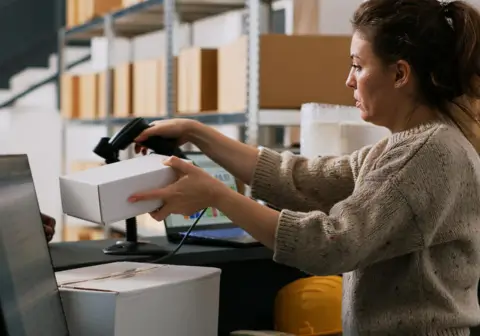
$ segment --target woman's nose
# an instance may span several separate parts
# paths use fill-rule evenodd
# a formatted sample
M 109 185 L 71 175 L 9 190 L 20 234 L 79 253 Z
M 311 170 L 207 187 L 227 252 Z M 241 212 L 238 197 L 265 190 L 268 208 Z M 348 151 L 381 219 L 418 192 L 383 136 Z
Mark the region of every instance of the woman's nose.
M 356 88 L 356 83 L 353 72 L 351 69 L 350 71 L 347 78 L 346 83 L 345 83 L 347 87 L 354 89 Z

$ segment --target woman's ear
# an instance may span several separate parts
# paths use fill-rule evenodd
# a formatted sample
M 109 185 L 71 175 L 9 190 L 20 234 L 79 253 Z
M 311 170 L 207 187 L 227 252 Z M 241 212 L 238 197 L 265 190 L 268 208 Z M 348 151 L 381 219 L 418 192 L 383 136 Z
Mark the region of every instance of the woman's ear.
M 395 88 L 401 88 L 403 87 L 409 82 L 411 74 L 411 68 L 409 63 L 403 60 L 400 60 L 395 63 Z

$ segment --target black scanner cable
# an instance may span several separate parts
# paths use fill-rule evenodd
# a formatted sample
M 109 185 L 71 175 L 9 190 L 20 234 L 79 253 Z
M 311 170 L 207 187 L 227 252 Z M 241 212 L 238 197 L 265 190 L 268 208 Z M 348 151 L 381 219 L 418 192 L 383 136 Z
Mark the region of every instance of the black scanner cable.
M 177 245 L 176 248 L 164 256 L 161 257 L 153 260 L 149 260 L 150 263 L 157 263 L 162 262 L 175 255 L 180 249 L 184 244 L 184 243 L 189 236 L 191 232 L 197 224 L 204 214 L 206 212 L 207 208 L 206 208 L 201 211 L 200 216 L 198 216 L 196 220 L 191 225 L 183 237 Z

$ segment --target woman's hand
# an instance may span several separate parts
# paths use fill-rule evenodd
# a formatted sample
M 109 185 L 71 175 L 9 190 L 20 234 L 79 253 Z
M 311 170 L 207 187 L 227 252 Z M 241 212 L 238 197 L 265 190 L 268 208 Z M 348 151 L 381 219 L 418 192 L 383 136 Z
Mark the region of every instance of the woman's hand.
M 226 185 L 203 170 L 187 162 L 176 157 L 172 157 L 163 163 L 173 168 L 178 176 L 178 180 L 174 183 L 164 188 L 151 190 L 134 194 L 129 199 L 130 202 L 136 202 L 145 200 L 158 199 L 163 200 L 163 206 L 150 214 L 156 221 L 161 221 L 171 214 L 179 214 L 189 216 L 199 211 L 209 207 L 215 207 L 217 200 L 230 190 Z
M 49 216 L 42 213 L 41 212 L 41 217 L 44 230 L 47 241 L 48 243 L 52 240 L 55 233 L 55 229 L 56 223 L 55 219 Z
M 187 119 L 174 119 L 164 120 L 152 122 L 150 127 L 143 131 L 135 140 L 136 143 L 140 143 L 146 140 L 152 136 L 161 136 L 167 138 L 171 138 L 178 139 L 177 145 L 180 146 L 190 141 L 191 141 L 190 137 L 195 128 L 200 126 L 198 122 L 193 120 Z M 139 145 L 136 145 L 135 148 L 136 153 L 146 150 Z

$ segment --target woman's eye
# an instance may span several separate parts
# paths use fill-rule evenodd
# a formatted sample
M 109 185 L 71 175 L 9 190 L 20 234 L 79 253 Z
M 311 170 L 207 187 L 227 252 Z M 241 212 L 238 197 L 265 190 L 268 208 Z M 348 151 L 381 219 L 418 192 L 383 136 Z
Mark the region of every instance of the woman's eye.
M 357 64 L 352 64 L 351 67 L 358 71 L 359 70 L 361 69 L 360 66 L 356 65 Z

